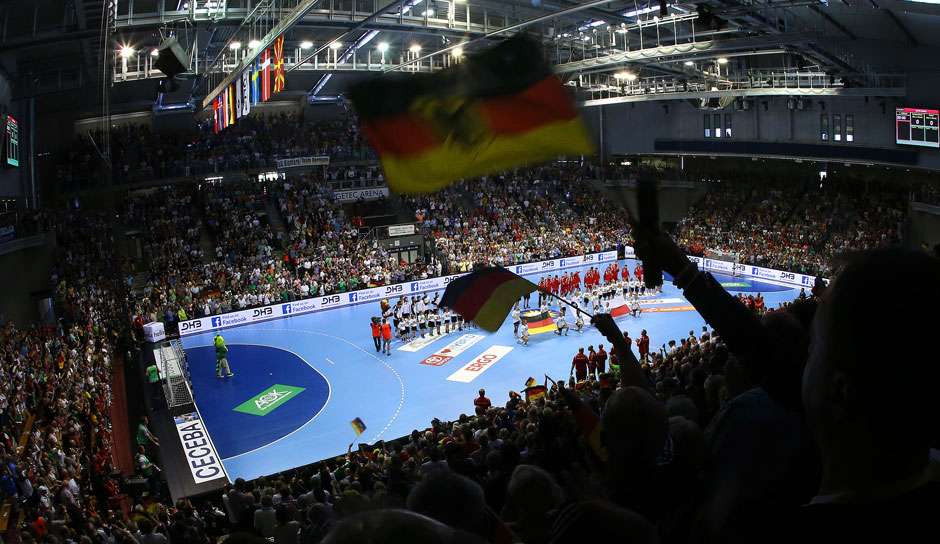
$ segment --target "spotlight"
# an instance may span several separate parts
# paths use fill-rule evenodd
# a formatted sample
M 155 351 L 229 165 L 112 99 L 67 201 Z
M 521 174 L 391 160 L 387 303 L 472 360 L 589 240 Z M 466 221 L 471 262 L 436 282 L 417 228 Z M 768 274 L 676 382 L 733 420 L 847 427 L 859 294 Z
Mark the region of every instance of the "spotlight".
M 248 46 L 249 48 L 254 49 L 258 48 L 261 44 L 262 43 L 258 40 L 253 40 L 249 41 Z
M 420 52 L 421 50 L 421 46 L 417 44 L 414 44 L 409 47 L 409 51 L 416 54 Z
M 694 66 L 694 62 L 690 60 L 688 60 L 684 62 L 684 64 L 686 67 L 690 67 Z
M 380 42 L 377 46 L 378 51 L 382 53 L 385 53 L 389 48 L 389 44 L 386 42 Z
M 314 45 L 311 41 L 302 41 L 300 45 L 300 48 L 304 50 L 309 49 Z
M 462 57 L 464 52 L 462 46 L 458 46 L 453 49 L 452 54 L 454 57 L 458 58 Z
M 234 41 L 229 44 L 229 49 L 234 51 L 240 49 L 242 45 L 240 41 Z
M 728 59 L 725 57 L 719 57 L 717 60 L 718 64 L 726 64 L 728 63 Z
M 331 43 L 330 42 L 329 48 L 335 51 L 337 50 L 342 46 L 341 42 L 335 41 Z
M 127 45 L 123 45 L 120 49 L 120 56 L 124 59 L 128 59 L 134 55 L 135 51 L 133 47 Z

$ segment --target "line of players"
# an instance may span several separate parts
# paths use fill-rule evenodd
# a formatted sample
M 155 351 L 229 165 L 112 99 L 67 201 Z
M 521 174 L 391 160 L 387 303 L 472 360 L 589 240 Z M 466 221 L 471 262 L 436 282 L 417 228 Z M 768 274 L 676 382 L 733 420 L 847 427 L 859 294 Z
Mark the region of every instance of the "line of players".
M 439 293 L 435 292 L 432 300 L 426 292 L 422 296 L 400 297 L 393 307 L 386 299 L 381 302 L 382 315 L 384 319 L 392 321 L 394 331 L 399 339 L 406 342 L 419 337 L 424 338 L 426 334 L 430 336 L 437 336 L 455 331 L 460 331 L 470 327 L 471 323 L 466 322 L 460 315 L 450 309 L 439 306 Z
M 551 293 L 556 296 L 566 297 L 571 294 L 581 290 L 582 282 L 579 270 L 571 273 L 540 278 L 539 285 L 540 290 Z M 605 269 L 603 275 L 603 286 L 614 284 L 642 287 L 644 273 L 642 265 L 638 262 L 634 268 L 632 281 L 628 264 L 621 269 L 618 262 L 612 262 Z M 602 286 L 600 272 L 593 265 L 585 274 L 583 285 L 586 292 L 594 291 Z
M 539 282 L 538 307 L 547 312 L 550 298 L 571 296 L 573 305 L 592 309 L 594 313 L 610 312 L 610 302 L 619 291 L 625 300 L 635 300 L 648 293 L 643 281 L 643 267 L 639 263 L 634 267 L 633 280 L 627 265 L 621 269 L 616 261 L 605 267 L 603 275 L 593 266 L 586 272 L 583 283 L 585 290 L 581 292 L 582 282 L 579 271 L 541 278 Z M 472 326 L 472 322 L 467 322 L 456 312 L 439 306 L 439 292 L 435 292 L 432 300 L 426 292 L 420 296 L 401 296 L 393 307 L 386 298 L 380 304 L 383 320 L 391 320 L 394 333 L 398 339 L 407 342 L 426 335 L 437 336 L 455 331 L 461 331 Z M 525 319 L 520 317 L 520 303 L 523 308 L 530 308 L 530 296 L 522 298 L 513 310 L 514 336 L 524 344 L 528 343 L 528 325 Z M 567 335 L 569 328 L 567 321 L 566 309 L 563 305 L 555 321 L 557 335 Z M 576 312 L 575 329 L 580 332 L 585 326 L 583 314 Z M 633 306 L 633 316 L 638 316 L 641 307 L 637 304 Z M 552 297 L 543 291 L 552 293 Z

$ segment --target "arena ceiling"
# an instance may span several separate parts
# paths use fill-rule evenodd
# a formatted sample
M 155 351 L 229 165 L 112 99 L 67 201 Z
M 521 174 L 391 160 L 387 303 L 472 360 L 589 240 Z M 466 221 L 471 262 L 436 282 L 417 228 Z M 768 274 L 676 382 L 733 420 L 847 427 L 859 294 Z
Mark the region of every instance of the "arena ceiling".
M 0 4 L 0 64 L 14 83 L 14 91 L 19 98 L 107 84 L 111 105 L 154 100 L 156 82 L 164 76 L 152 67 L 152 51 L 166 36 L 175 35 L 191 54 L 191 67 L 169 101 L 199 104 L 252 49 L 248 44 L 265 39 L 278 24 L 285 27 L 289 93 L 313 100 L 340 94 L 351 79 L 392 69 L 430 71 L 452 64 L 458 53 L 466 54 L 518 31 L 540 37 L 559 74 L 584 94 L 584 98 L 643 96 L 659 100 L 672 92 L 706 92 L 724 89 L 749 90 L 759 93 L 776 86 L 855 88 L 874 95 L 878 89 L 903 89 L 906 78 L 938 72 L 940 13 L 939 1 L 875 0 L 705 0 L 701 1 L 441 0 L 12 0 Z

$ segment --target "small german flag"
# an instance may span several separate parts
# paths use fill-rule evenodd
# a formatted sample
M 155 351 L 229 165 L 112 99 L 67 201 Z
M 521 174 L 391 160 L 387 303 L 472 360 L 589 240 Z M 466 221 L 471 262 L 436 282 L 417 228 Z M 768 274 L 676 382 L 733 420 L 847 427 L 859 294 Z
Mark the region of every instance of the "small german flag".
M 530 403 L 545 397 L 548 389 L 543 385 L 540 384 L 528 387 L 524 390 L 526 397 L 526 401 Z
M 353 428 L 357 436 L 362 434 L 366 430 L 366 426 L 361 418 L 357 417 L 351 421 L 351 425 Z
M 593 154 L 593 144 L 568 92 L 543 58 L 541 45 L 519 34 L 453 67 L 434 74 L 396 74 L 363 82 L 350 89 L 349 95 L 361 119 L 363 133 L 380 157 L 389 186 L 399 193 L 424 193 L 436 191 L 460 178 L 478 176 L 528 163 L 546 161 L 562 155 Z
M 514 304 L 523 296 L 538 290 L 538 286 L 502 267 L 484 267 L 476 270 L 451 282 L 446 289 L 439 306 L 451 308 L 468 321 L 472 321 L 485 330 L 495 332 L 500 327 Z

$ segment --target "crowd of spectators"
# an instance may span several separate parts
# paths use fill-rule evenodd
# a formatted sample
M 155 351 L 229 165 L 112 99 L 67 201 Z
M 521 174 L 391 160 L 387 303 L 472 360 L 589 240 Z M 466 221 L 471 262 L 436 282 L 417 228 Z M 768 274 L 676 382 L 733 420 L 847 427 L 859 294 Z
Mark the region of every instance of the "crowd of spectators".
M 112 507 L 111 500 L 122 492 L 114 476 L 111 412 L 111 391 L 112 365 L 123 345 L 121 336 L 126 327 L 119 262 L 115 257 L 111 218 L 102 215 L 76 214 L 57 218 L 54 222 L 59 249 L 51 279 L 58 320 L 18 329 L 11 321 L 0 327 L 0 461 L 0 502 L 14 500 L 28 515 L 27 519 L 40 539 L 52 534 L 58 542 L 96 537 L 98 514 Z M 15 530 L 19 519 L 14 515 L 7 520 Z
M 437 250 L 451 272 L 466 271 L 476 264 L 508 265 L 609 250 L 629 242 L 629 228 L 618 208 L 590 187 L 577 165 L 556 164 L 551 166 L 527 169 L 461 182 L 434 194 L 403 197 L 404 203 L 415 210 L 415 219 L 434 241 Z
M 907 189 L 896 184 L 860 183 L 856 180 L 828 179 L 825 183 L 792 181 L 761 182 L 737 181 L 708 184 L 707 194 L 693 206 L 677 226 L 677 241 L 693 255 L 702 255 L 711 251 L 733 255 L 743 263 L 796 272 L 826 276 L 833 271 L 835 259 L 846 250 L 874 248 L 900 243 L 903 225 L 907 211 Z
M 204 176 L 226 172 L 273 168 L 278 159 L 312 156 L 329 156 L 332 161 L 374 160 L 374 155 L 360 137 L 357 125 L 352 119 L 310 122 L 299 115 L 282 113 L 241 119 L 236 125 L 216 134 L 207 126 L 185 131 L 155 133 L 149 127 L 131 124 L 114 127 L 109 134 L 111 153 L 111 172 L 116 184 L 179 177 Z M 56 164 L 56 173 L 59 180 L 68 186 L 73 186 L 85 180 L 101 177 L 103 136 L 100 132 L 92 132 L 77 138 Z

